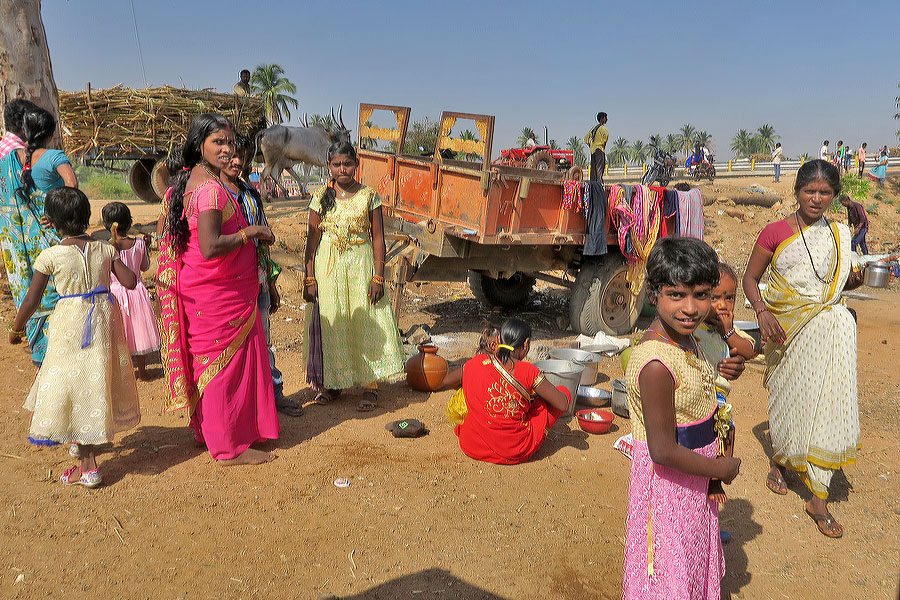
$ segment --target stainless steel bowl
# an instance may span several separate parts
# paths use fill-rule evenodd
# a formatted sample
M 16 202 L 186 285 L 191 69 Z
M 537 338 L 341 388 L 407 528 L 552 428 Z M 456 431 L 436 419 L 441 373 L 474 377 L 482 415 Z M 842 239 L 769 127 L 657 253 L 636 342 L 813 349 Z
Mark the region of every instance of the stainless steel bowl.
M 576 402 L 581 405 L 595 408 L 599 408 L 609 406 L 612 396 L 612 392 L 604 389 L 581 385 L 578 388 Z

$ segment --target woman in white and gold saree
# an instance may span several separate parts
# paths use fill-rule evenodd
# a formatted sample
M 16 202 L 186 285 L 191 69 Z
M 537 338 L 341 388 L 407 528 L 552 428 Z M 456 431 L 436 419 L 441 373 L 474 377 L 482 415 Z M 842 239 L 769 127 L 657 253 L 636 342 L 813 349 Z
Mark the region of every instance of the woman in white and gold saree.
M 832 473 L 855 461 L 860 435 L 857 396 L 857 342 L 855 322 L 840 294 L 861 284 L 861 274 L 851 265 L 850 232 L 846 225 L 828 221 L 824 215 L 840 192 L 840 175 L 834 166 L 822 160 L 812 160 L 799 169 L 794 190 L 800 208 L 786 219 L 767 225 L 759 235 L 743 279 L 745 293 L 757 313 L 764 341 L 767 366 L 763 383 L 769 389 L 769 427 L 773 450 L 772 467 L 765 483 L 776 494 L 787 494 L 783 468 L 795 470 L 813 494 L 805 508 L 823 535 L 840 538 L 844 529 L 830 513 L 826 504 Z M 768 268 L 770 276 L 765 294 L 761 294 L 758 283 Z

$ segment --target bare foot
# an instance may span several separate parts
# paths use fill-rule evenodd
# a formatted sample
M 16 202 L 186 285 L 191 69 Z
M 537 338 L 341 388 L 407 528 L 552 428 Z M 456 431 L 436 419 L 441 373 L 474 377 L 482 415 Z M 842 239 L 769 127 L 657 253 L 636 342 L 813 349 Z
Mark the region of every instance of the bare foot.
M 724 504 L 727 500 L 727 496 L 723 488 L 721 480 L 711 478 L 708 487 L 708 498 L 720 504 Z
M 240 455 L 232 459 L 219 460 L 218 463 L 225 466 L 248 465 L 257 465 L 267 463 L 275 460 L 276 456 L 273 454 L 251 448 L 249 448 Z

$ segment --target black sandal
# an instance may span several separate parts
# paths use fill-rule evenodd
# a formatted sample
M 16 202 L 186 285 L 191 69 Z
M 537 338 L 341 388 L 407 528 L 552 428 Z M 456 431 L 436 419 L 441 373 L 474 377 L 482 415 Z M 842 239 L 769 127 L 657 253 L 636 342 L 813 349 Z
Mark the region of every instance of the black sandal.
M 363 398 L 358 402 L 357 411 L 362 412 L 368 412 L 373 411 L 377 408 L 378 394 L 377 390 L 372 390 L 368 389 L 363 392 Z M 373 399 L 370 400 L 365 397 L 368 395 Z
M 298 417 L 303 415 L 304 411 L 302 405 L 292 400 L 286 398 L 282 398 L 275 401 L 277 411 L 291 417 Z

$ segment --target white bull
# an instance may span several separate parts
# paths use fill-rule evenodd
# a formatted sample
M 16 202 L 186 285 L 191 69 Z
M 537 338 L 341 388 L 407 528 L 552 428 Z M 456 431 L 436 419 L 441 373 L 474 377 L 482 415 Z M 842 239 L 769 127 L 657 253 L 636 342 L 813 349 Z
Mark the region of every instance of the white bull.
M 287 171 L 305 194 L 310 170 L 313 165 L 326 166 L 327 152 L 330 145 L 337 141 L 350 141 L 350 134 L 341 120 L 334 131 L 328 131 L 320 125 L 304 127 L 273 125 L 259 133 L 256 141 L 263 154 L 265 166 L 261 174 L 261 183 L 271 176 L 280 189 L 285 190 L 280 178 L 282 171 Z M 305 183 L 301 183 L 300 179 L 293 167 L 298 163 L 305 163 Z

